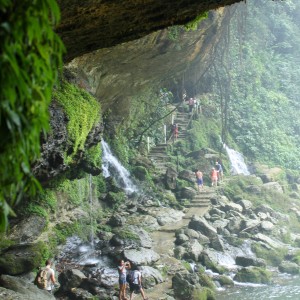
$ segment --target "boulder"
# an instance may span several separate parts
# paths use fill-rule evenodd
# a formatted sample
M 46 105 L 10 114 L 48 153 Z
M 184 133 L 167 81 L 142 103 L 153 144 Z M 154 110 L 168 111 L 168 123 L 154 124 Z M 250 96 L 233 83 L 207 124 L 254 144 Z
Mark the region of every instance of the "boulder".
M 270 190 L 278 193 L 283 194 L 284 191 L 283 190 L 281 186 L 278 182 L 269 182 L 264 184 L 263 183 L 263 188 L 267 190 Z
M 262 221 L 260 225 L 261 229 L 264 231 L 272 231 L 274 227 L 274 224 L 269 221 Z
M 227 212 L 230 211 L 235 211 L 241 213 L 243 212 L 243 207 L 240 205 L 233 202 L 229 202 L 231 203 L 227 203 L 223 209 L 223 211 Z
M 198 261 L 198 260 L 203 249 L 202 245 L 196 240 L 191 240 L 187 247 L 187 254 L 188 258 L 192 259 L 194 261 Z
M 108 224 L 112 226 L 113 227 L 120 227 L 124 226 L 126 222 L 126 218 L 125 217 L 120 215 L 121 214 L 116 214 L 114 215 L 109 219 Z
M 157 284 L 161 283 L 164 281 L 162 276 L 160 272 L 156 269 L 149 266 L 142 266 L 141 269 L 142 274 L 143 278 L 143 286 L 146 288 L 150 288 L 156 285 Z
M 203 217 L 193 216 L 191 220 L 188 225 L 188 228 L 194 229 L 194 230 L 198 231 L 206 236 L 210 239 L 213 237 L 215 237 L 217 234 L 217 230 L 206 221 Z
M 276 249 L 280 249 L 286 247 L 286 245 L 279 241 L 273 238 L 271 238 L 261 233 L 259 233 L 252 237 L 252 238 L 257 241 L 260 241 L 270 246 L 271 248 Z
M 178 234 L 175 241 L 175 244 L 178 245 L 184 244 L 185 242 L 189 241 L 189 237 L 187 235 L 180 233 L 182 234 Z
M 176 170 L 172 168 L 168 167 L 165 174 L 165 185 L 167 189 L 172 189 L 170 190 L 176 189 L 176 180 L 178 175 Z
M 270 283 L 271 279 L 271 273 L 266 270 L 261 268 L 255 267 L 245 267 L 247 268 L 243 268 L 237 272 L 238 273 L 234 276 L 233 280 L 240 282 L 257 283 L 267 284 Z
M 83 280 L 87 278 L 80 270 L 76 269 L 69 269 L 59 274 L 58 278 L 59 282 L 61 285 L 60 289 L 63 291 L 70 291 L 71 289 L 79 287 L 82 284 Z
M 47 221 L 45 217 L 39 216 L 35 214 L 33 214 L 27 218 L 22 220 L 14 226 L 12 228 L 9 235 L 9 239 L 14 240 L 15 240 L 20 243 L 29 243 L 33 242 L 42 234 L 45 229 L 47 225 Z
M 43 242 L 34 243 L 17 245 L 12 246 L 3 250 L 2 250 L 0 258 L 0 273 L 4 274 L 13 275 L 17 275 L 27 273 L 40 266 L 41 264 L 44 265 L 43 256 L 45 250 L 45 246 Z
M 188 187 L 184 187 L 183 189 L 182 187 L 181 194 L 181 198 L 186 199 L 190 199 L 190 200 L 194 198 L 194 197 L 197 193 L 197 192 L 194 188 Z
M 25 280 L 20 278 L 7 275 L 1 275 L 0 280 L 0 299 L 13 300 L 53 300 L 56 298 L 47 291 L 37 288 L 34 284 L 30 283 Z
M 134 249 L 124 250 L 124 255 L 125 259 L 130 261 L 135 265 L 148 265 L 153 263 L 159 260 L 160 256 L 157 253 L 150 249 L 142 248 L 138 248 L 140 249 Z
M 300 267 L 296 263 L 287 261 L 283 261 L 278 267 L 279 271 L 283 273 L 286 273 L 294 275 L 299 274 Z
M 182 179 L 187 181 L 193 183 L 196 181 L 195 177 L 195 173 L 189 170 L 181 170 L 183 171 L 179 172 L 178 177 L 180 179 Z
M 244 208 L 242 209 L 246 211 L 252 208 L 253 206 L 252 202 L 248 200 L 243 200 L 245 199 L 241 200 L 238 202 L 236 203 L 242 206 Z
M 188 228 L 184 229 L 184 234 L 188 236 L 191 240 L 193 238 L 195 239 L 199 239 L 200 236 L 198 232 L 192 229 Z
M 265 267 L 266 265 L 265 261 L 262 259 L 254 258 L 256 257 L 237 256 L 236 259 L 236 264 L 244 267 L 253 266 L 261 267 Z

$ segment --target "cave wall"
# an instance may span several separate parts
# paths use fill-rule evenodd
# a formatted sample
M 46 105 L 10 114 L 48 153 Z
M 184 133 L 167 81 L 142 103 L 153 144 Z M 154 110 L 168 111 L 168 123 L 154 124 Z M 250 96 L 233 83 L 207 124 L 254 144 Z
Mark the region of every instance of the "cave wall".
M 161 1 L 153 0 L 121 0 L 117 1 L 103 0 L 88 0 L 84 1 L 70 0 L 57 0 L 61 10 L 61 22 L 57 30 L 67 48 L 67 52 L 65 56 L 65 61 L 69 61 L 78 56 L 103 48 L 108 48 L 126 42 L 137 39 L 156 31 L 172 26 L 180 24 L 185 24 L 204 12 L 235 3 L 242 0 L 168 0 Z

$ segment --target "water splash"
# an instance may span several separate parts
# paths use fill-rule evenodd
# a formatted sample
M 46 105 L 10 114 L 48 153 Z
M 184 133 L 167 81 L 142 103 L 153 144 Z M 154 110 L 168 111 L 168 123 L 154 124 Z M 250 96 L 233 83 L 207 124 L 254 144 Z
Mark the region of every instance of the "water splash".
M 124 167 L 112 153 L 110 148 L 108 144 L 102 139 L 101 143 L 102 149 L 102 164 L 103 176 L 106 178 L 110 176 L 113 176 L 120 187 L 124 189 L 127 194 L 131 194 L 138 191 L 138 188 L 135 186 L 130 178 L 130 174 L 128 170 Z
M 242 154 L 233 149 L 231 149 L 226 145 L 224 143 L 224 147 L 229 157 L 231 165 L 231 169 L 230 171 L 232 175 L 242 174 L 245 175 L 250 175 L 250 173 L 248 170 L 247 166 L 244 161 Z

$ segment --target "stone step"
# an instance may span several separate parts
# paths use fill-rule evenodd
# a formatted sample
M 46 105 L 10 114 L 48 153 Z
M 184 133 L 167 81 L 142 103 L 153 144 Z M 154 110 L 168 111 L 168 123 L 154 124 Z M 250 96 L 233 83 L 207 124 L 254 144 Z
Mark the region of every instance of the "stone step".
M 194 204 L 187 204 L 184 206 L 188 208 L 195 207 L 208 207 L 209 205 L 205 203 L 200 203 L 196 204 L 192 203 Z

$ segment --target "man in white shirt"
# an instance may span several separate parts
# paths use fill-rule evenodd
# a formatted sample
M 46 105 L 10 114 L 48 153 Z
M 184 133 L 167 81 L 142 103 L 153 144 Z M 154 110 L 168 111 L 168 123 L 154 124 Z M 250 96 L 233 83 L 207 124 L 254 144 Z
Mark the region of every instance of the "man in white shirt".
M 52 264 L 51 260 L 49 258 L 46 262 L 47 278 L 47 285 L 46 290 L 50 292 L 51 293 L 54 286 L 56 282 L 55 277 L 55 273 L 53 269 L 51 268 Z

